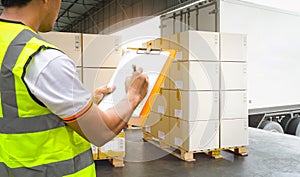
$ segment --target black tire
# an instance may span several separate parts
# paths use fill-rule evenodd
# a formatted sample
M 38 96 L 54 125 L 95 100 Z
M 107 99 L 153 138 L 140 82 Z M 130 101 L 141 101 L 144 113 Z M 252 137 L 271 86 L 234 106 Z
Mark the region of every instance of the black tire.
M 265 130 L 278 133 L 282 133 L 283 135 L 284 131 L 282 127 L 278 122 L 270 121 L 264 121 L 260 124 L 259 128 Z
M 288 134 L 295 135 L 300 137 L 300 117 L 295 117 L 297 118 L 294 118 L 289 122 L 287 126 L 287 130 L 286 133 Z
M 282 122 L 279 122 L 282 127 L 284 130 L 285 133 L 287 130 L 287 126 L 290 120 L 291 120 L 291 116 L 289 115 L 287 116 L 280 121 Z
M 295 136 L 300 137 L 300 123 L 299 123 L 296 130 L 295 135 Z

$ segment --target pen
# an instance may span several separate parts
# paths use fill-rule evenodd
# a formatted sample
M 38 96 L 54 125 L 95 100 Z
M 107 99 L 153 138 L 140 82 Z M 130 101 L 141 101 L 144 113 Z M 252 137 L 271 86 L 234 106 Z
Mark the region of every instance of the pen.
M 132 64 L 133 72 L 136 72 L 136 65 Z

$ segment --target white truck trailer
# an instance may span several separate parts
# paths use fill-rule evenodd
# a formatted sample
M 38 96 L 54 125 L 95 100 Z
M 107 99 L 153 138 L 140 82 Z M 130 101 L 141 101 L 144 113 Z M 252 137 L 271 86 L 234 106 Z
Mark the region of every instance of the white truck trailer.
M 298 73 L 298 69 L 300 65 L 300 51 L 299 47 L 300 39 L 300 13 L 280 8 L 254 3 L 250 0 L 207 0 L 205 1 L 197 2 L 187 7 L 184 7 L 165 14 L 161 16 L 161 37 L 168 36 L 182 31 L 191 30 L 212 31 L 226 33 L 238 33 L 247 34 L 248 78 L 247 88 L 248 92 L 249 126 L 268 130 L 300 136 L 300 96 L 299 83 L 300 77 Z M 299 4 L 296 0 L 289 0 L 290 5 Z

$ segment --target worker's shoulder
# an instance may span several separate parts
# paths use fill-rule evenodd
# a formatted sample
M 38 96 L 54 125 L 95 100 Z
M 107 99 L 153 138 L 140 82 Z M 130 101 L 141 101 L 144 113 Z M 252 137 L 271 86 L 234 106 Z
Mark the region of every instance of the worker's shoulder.
M 34 78 L 31 80 L 35 80 L 38 78 L 42 78 L 41 75 L 63 75 L 67 73 L 72 73 L 76 72 L 76 67 L 73 61 L 66 55 L 62 52 L 58 50 L 54 49 L 47 49 L 41 51 L 34 56 L 33 59 L 27 67 L 27 71 L 26 76 L 28 78 Z
M 36 55 L 35 58 L 43 58 L 44 60 L 48 60 L 50 63 L 50 61 L 59 59 L 62 62 L 69 62 L 73 63 L 73 62 L 66 54 L 59 50 L 50 48 L 46 48 L 48 49 L 43 50 Z

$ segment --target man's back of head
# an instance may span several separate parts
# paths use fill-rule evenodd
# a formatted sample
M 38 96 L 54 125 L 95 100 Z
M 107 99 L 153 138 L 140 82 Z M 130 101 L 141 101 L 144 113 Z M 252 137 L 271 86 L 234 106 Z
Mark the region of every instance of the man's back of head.
M 21 22 L 37 32 L 47 32 L 52 30 L 55 22 L 58 16 L 59 11 L 62 0 L 1 0 L 1 2 L 4 7 L 4 9 L 0 17 L 2 19 Z
M 5 7 L 16 7 L 14 6 L 21 7 L 26 5 L 32 0 L 1 0 L 2 5 Z

